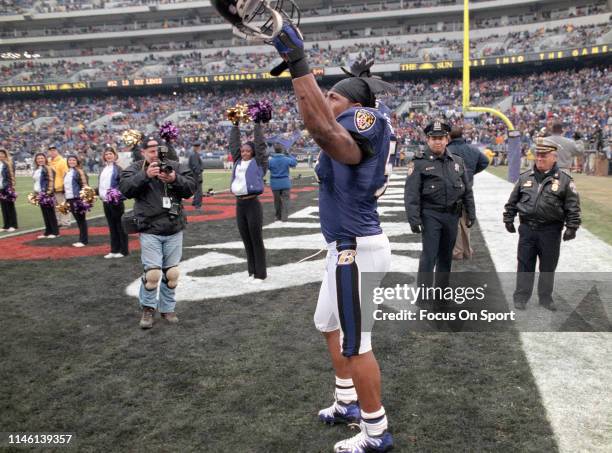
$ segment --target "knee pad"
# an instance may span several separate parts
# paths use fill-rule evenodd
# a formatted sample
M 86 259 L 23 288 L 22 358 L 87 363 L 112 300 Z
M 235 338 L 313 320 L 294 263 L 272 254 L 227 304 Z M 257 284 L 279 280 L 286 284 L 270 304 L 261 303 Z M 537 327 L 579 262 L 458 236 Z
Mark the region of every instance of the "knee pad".
M 172 267 L 164 270 L 164 281 L 165 281 L 168 288 L 173 289 L 177 287 L 179 276 L 180 275 L 178 266 L 174 266 Z
M 145 270 L 142 279 L 145 289 L 150 291 L 156 289 L 162 275 L 162 271 L 158 268 L 152 268 L 154 269 Z

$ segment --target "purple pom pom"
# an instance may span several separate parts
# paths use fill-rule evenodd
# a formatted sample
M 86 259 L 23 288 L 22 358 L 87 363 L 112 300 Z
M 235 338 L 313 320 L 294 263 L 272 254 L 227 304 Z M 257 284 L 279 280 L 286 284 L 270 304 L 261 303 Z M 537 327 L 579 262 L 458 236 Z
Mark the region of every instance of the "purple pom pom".
M 3 201 L 11 202 L 15 202 L 16 198 L 17 198 L 17 194 L 13 188 L 9 187 L 5 189 L 0 191 L 0 200 Z
M 159 134 L 165 141 L 169 142 L 178 138 L 179 130 L 171 121 L 166 121 L 168 122 L 163 123 L 159 130 Z
M 52 195 L 44 193 L 39 193 L 38 197 L 39 205 L 43 207 L 51 208 L 55 207 L 55 199 L 54 195 Z
M 86 202 L 81 200 L 80 198 L 77 198 L 74 203 L 74 211 L 79 214 L 84 214 L 92 209 L 92 204 Z
M 248 113 L 254 122 L 261 122 L 266 123 L 270 121 L 272 117 L 272 106 L 270 102 L 266 100 L 258 101 L 248 106 Z
M 123 195 L 122 194 L 118 189 L 114 188 L 110 188 L 106 193 L 106 202 L 113 205 L 119 205 L 123 199 Z

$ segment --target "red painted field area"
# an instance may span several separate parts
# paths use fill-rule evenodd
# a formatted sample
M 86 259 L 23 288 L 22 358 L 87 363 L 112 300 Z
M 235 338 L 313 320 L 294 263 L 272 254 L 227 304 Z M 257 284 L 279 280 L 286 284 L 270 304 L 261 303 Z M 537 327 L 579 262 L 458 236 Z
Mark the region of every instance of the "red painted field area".
M 2 239 L 0 239 L 0 260 L 42 260 L 46 259 L 59 260 L 87 256 L 103 255 L 108 253 L 109 246 L 106 242 L 102 245 L 91 245 L 81 248 L 73 248 L 70 244 L 54 245 L 53 240 L 37 239 L 40 231 Z M 189 201 L 185 201 L 185 210 L 190 224 L 235 218 L 235 197 L 230 194 L 223 194 L 203 199 L 204 212 L 195 214 L 194 207 L 188 205 Z M 89 228 L 89 234 L 90 238 L 101 236 L 107 237 L 109 233 L 106 226 Z M 61 230 L 62 237 L 73 237 L 78 241 L 78 228 L 70 228 Z M 292 188 L 292 199 L 297 198 L 297 193 L 310 192 L 317 188 L 309 185 L 308 187 Z M 267 187 L 260 199 L 261 203 L 273 203 L 272 192 Z M 130 241 L 130 251 L 139 249 L 139 240 L 134 234 Z

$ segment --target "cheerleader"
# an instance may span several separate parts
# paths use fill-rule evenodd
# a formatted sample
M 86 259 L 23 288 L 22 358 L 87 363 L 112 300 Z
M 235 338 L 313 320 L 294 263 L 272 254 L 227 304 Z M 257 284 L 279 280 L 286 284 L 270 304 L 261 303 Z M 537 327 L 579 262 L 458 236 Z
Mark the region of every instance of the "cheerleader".
M 0 202 L 4 225 L 0 231 L 14 232 L 18 227 L 17 220 L 17 215 L 15 207 L 15 201 L 16 197 L 15 188 L 15 178 L 13 164 L 8 151 L 2 148 L 0 151 Z
M 88 244 L 88 228 L 86 218 L 86 213 L 83 208 L 83 204 L 80 197 L 80 192 L 87 184 L 87 176 L 81 167 L 81 163 L 76 155 L 72 154 L 67 157 L 68 170 L 64 177 L 64 183 L 65 197 L 70 206 L 70 210 L 77 223 L 79 230 L 79 241 L 73 244 L 74 247 L 83 247 Z
M 236 216 L 238 229 L 246 250 L 249 280 L 255 283 L 261 283 L 267 276 L 265 250 L 262 231 L 263 217 L 263 211 L 258 196 L 264 191 L 264 183 L 263 178 L 268 168 L 268 157 L 266 151 L 266 146 L 261 124 L 255 122 L 254 129 L 254 142 L 240 143 L 240 129 L 236 122 L 230 134 L 229 148 L 235 163 L 232 174 L 231 191 L 236 197 Z
M 34 185 L 33 190 L 38 199 L 39 204 L 42 214 L 45 226 L 45 230 L 43 235 L 38 236 L 39 239 L 45 238 L 52 239 L 59 236 L 59 227 L 54 207 L 55 203 L 54 192 L 54 182 L 55 180 L 54 173 L 51 167 L 47 165 L 47 159 L 44 153 L 37 153 L 34 158 L 35 169 L 33 175 Z
M 98 190 L 99 197 L 103 202 L 105 216 L 109 227 L 111 247 L 110 252 L 103 257 L 107 259 L 126 257 L 129 253 L 128 246 L 128 236 L 124 231 L 121 224 L 121 218 L 125 210 L 122 196 L 118 189 L 122 169 L 116 162 L 118 158 L 116 150 L 110 145 L 106 145 L 103 154 L 103 158 L 104 166 L 98 178 L 99 183 Z

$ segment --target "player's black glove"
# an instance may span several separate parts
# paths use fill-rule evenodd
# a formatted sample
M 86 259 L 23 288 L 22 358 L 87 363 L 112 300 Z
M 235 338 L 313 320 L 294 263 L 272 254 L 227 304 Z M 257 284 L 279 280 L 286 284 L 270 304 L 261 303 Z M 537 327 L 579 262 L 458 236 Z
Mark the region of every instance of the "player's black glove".
M 412 233 L 417 234 L 421 234 L 422 232 L 422 230 L 421 225 L 410 225 Z
M 566 229 L 563 235 L 563 241 L 567 241 L 575 239 L 576 235 L 576 229 L 574 228 L 566 228 Z
M 514 223 L 508 222 L 506 222 L 505 225 L 506 230 L 510 233 L 516 233 L 516 229 L 515 228 Z
M 275 76 L 281 74 L 287 67 L 290 71 L 292 78 L 296 78 L 301 77 L 310 73 L 310 69 L 305 55 L 303 37 L 299 29 L 294 25 L 290 23 L 285 23 L 280 32 L 271 42 L 285 62 L 272 69 L 271 74 Z
M 343 72 L 350 76 L 359 77 L 372 77 L 370 70 L 374 63 L 374 59 L 367 60 L 365 57 L 360 60 L 355 60 L 351 65 L 348 71 L 344 68 L 341 68 Z
M 471 228 L 472 227 L 474 223 L 474 219 L 468 219 L 466 222 L 466 226 L 467 228 Z

